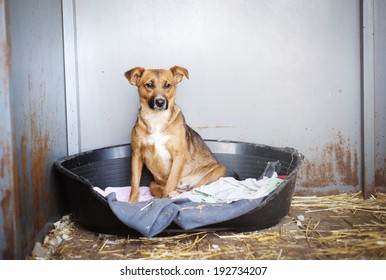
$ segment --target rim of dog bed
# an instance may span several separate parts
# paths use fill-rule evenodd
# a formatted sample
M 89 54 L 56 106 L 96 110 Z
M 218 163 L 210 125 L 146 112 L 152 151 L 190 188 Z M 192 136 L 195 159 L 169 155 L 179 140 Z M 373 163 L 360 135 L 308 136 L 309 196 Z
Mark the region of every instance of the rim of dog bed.
M 251 158 L 265 159 L 265 161 L 270 161 L 279 160 L 282 165 L 282 170 L 281 174 L 288 176 L 276 189 L 266 196 L 260 205 L 253 212 L 262 208 L 273 200 L 284 189 L 289 185 L 292 189 L 288 191 L 288 200 L 292 199 L 292 195 L 297 173 L 304 158 L 304 156 L 295 149 L 288 147 L 276 147 L 265 145 L 252 143 L 223 140 L 204 140 L 212 152 L 222 165 L 225 163 L 220 161 L 234 156 L 237 163 L 237 155 L 242 155 L 248 158 L 248 154 L 252 153 Z M 104 190 L 107 186 L 118 187 L 113 185 L 107 185 L 103 186 L 97 185 L 91 179 L 81 175 L 76 174 L 73 170 L 78 167 L 89 166 L 101 162 L 126 158 L 130 161 L 131 155 L 131 144 L 123 144 L 96 149 L 69 156 L 55 162 L 55 168 L 61 173 L 70 178 L 87 186 L 93 198 L 98 200 L 104 207 L 108 208 L 108 201 L 93 190 L 94 187 L 100 187 Z M 191 231 L 215 230 L 226 230 L 230 227 L 225 222 L 225 229 L 222 225 L 211 227 L 212 225 L 205 228 L 196 229 Z M 235 170 L 227 166 L 227 176 L 233 176 L 234 172 L 240 173 L 240 170 Z M 169 232 L 187 232 L 177 227 L 171 226 L 171 230 L 166 230 L 165 233 Z M 149 171 L 144 167 L 143 175 L 148 179 L 152 177 Z M 284 154 L 287 159 L 277 160 L 276 157 L 282 158 Z M 81 219 L 81 223 L 87 227 L 87 222 Z M 239 174 L 242 179 L 247 179 L 242 175 L 246 172 Z M 102 228 L 96 228 L 97 231 L 106 231 Z M 261 152 L 257 157 L 256 153 L 256 149 Z M 273 220 L 272 225 L 276 224 L 279 221 Z M 241 230 L 245 230 L 249 226 L 245 225 Z M 285 206 L 289 209 L 290 200 Z M 130 185 L 130 180 L 128 180 L 126 185 Z M 256 229 L 256 225 L 250 228 Z M 131 169 L 126 172 L 131 173 Z M 70 206 L 72 204 L 69 197 Z M 107 228 L 106 232 L 111 232 Z M 267 227 L 270 225 L 261 225 Z M 78 213 L 74 213 L 76 217 Z M 261 170 L 256 172 L 262 172 Z

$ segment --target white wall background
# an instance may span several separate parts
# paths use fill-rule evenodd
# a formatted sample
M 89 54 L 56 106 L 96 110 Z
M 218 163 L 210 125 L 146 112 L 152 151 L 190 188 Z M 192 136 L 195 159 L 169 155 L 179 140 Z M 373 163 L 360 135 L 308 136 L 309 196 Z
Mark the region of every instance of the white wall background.
M 189 70 L 191 80 L 185 80 L 179 85 L 177 101 L 182 108 L 188 123 L 199 131 L 204 138 L 224 139 L 255 142 L 280 146 L 286 145 L 304 149 L 310 146 L 318 146 L 330 140 L 333 134 L 339 130 L 354 141 L 359 138 L 360 102 L 360 68 L 359 7 L 352 1 L 207 1 L 203 0 L 181 1 L 105 1 L 84 0 L 76 2 L 77 51 L 79 78 L 81 149 L 85 150 L 129 142 L 131 129 L 134 122 L 139 104 L 136 89 L 125 80 L 123 72 L 138 65 L 147 68 L 169 68 L 177 64 Z
M 113 1 L 80 0 L 74 1 L 77 85 L 78 102 L 79 150 L 84 151 L 113 145 L 129 143 L 139 104 L 136 88 L 130 85 L 123 76 L 124 71 L 137 66 L 148 68 L 169 68 L 177 64 L 189 70 L 190 80 L 183 80 L 177 91 L 177 102 L 182 109 L 188 124 L 194 128 L 206 139 L 222 139 L 252 142 L 277 146 L 288 146 L 296 148 L 315 164 L 326 159 L 324 153 L 334 142 L 343 145 L 342 149 L 349 154 L 348 165 L 360 178 L 361 121 L 360 4 L 356 1 L 314 1 L 246 0 L 224 1 L 220 0 L 144 1 L 117 0 Z M 335 161 L 337 154 L 326 160 Z M 338 173 L 333 170 L 333 176 L 340 177 Z

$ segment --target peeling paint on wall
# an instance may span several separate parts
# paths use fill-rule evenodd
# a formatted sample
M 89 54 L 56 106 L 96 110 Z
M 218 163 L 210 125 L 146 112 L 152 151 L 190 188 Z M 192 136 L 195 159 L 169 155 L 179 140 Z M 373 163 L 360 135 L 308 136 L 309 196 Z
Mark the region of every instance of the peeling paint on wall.
M 315 148 L 317 157 L 307 158 L 307 154 L 305 154 L 305 158 L 306 158 L 298 175 L 298 185 L 299 185 L 305 188 L 318 188 L 323 193 L 323 187 L 332 186 L 352 186 L 359 189 L 359 173 L 360 167 L 358 157 L 358 150 L 357 143 L 351 144 L 349 138 L 344 138 L 341 132 L 338 132 L 336 138 L 332 142 L 325 145 L 320 152 L 318 148 Z M 302 191 L 303 194 L 308 191 Z

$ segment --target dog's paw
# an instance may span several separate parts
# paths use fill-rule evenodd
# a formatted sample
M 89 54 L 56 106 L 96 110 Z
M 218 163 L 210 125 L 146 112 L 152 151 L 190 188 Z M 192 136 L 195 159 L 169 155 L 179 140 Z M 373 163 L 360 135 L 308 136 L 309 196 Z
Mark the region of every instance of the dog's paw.
M 132 195 L 134 196 L 130 196 L 129 201 L 131 203 L 137 203 L 139 200 L 139 196 L 137 195 Z
M 163 197 L 164 187 L 160 185 L 153 181 L 153 182 L 150 183 L 150 191 L 153 196 L 157 198 L 161 198 Z
M 179 184 L 181 185 L 177 186 L 177 191 L 180 193 L 187 192 L 193 189 L 194 187 L 194 186 L 187 184 Z
M 169 193 L 168 198 L 173 198 L 179 195 L 180 193 L 177 191 L 173 191 Z

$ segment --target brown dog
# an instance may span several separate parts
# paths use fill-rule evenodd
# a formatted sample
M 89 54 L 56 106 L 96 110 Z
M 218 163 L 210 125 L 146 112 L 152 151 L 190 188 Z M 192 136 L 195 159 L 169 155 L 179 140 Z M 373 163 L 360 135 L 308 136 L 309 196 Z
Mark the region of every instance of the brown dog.
M 190 189 L 213 182 L 226 174 L 225 167 L 217 163 L 209 149 L 199 135 L 185 123 L 184 117 L 179 107 L 175 104 L 176 85 L 183 80 L 183 76 L 189 79 L 187 70 L 177 65 L 168 70 L 161 69 L 153 70 L 137 67 L 126 72 L 125 76 L 131 84 L 137 86 L 140 99 L 140 108 L 137 120 L 132 132 L 132 173 L 130 202 L 137 202 L 139 197 L 139 188 L 143 164 L 147 167 L 154 177 L 154 181 L 150 185 L 151 194 L 159 198 L 167 198 L 171 192 L 177 189 L 181 191 Z

